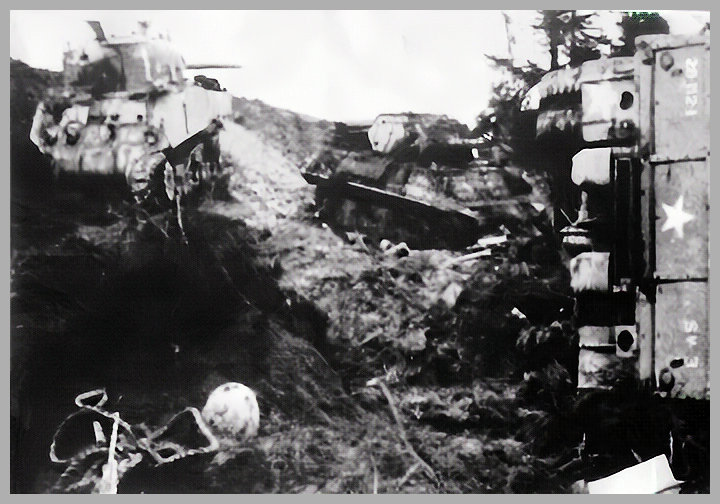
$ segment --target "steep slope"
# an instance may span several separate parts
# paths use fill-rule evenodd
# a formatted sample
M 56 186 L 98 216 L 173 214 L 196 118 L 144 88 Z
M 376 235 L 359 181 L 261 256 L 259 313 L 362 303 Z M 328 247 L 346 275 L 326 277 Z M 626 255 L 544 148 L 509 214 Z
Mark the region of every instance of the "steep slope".
M 314 216 L 313 191 L 298 174 L 297 164 L 327 143 L 334 124 L 278 110 L 256 101 L 235 100 L 236 124 L 228 123 L 220 139 L 230 198 L 205 198 L 198 210 L 185 213 L 189 247 L 167 235 L 168 214 L 139 218 L 122 203 L 111 202 L 102 219 L 88 219 L 89 208 L 107 207 L 108 201 L 83 201 L 58 212 L 58 198 L 46 200 L 41 211 L 12 216 L 24 246 L 15 248 L 12 267 L 13 421 L 13 477 L 18 492 L 69 491 L 82 475 L 90 482 L 99 476 L 91 471 L 60 478 L 62 469 L 49 465 L 47 452 L 55 427 L 74 410 L 73 396 L 95 387 L 106 387 L 112 404 L 129 423 L 158 427 L 187 405 L 201 407 L 209 391 L 224 381 L 243 381 L 259 392 L 261 421 L 259 436 L 249 443 L 230 444 L 209 460 L 201 457 L 162 467 L 137 466 L 119 488 L 125 492 L 379 492 L 482 492 L 567 491 L 573 475 L 553 472 L 558 455 L 546 459 L 527 454 L 528 428 L 540 414 L 516 398 L 518 382 L 507 377 L 513 363 L 496 379 L 483 378 L 471 336 L 461 331 L 482 316 L 522 326 L 509 303 L 473 294 L 503 291 L 507 277 L 522 274 L 516 289 L 526 291 L 539 270 L 544 241 L 516 243 L 511 235 L 488 255 L 451 263 L 463 253 L 443 250 L 411 251 L 404 258 L 364 244 L 361 236 L 335 233 Z M 490 346 L 500 336 L 512 347 L 518 328 L 485 334 Z M 19 156 L 18 164 L 35 165 L 29 154 Z M 457 300 L 473 309 L 455 310 Z M 27 230 L 54 230 L 45 236 Z M 38 89 L 47 83 L 39 72 Z

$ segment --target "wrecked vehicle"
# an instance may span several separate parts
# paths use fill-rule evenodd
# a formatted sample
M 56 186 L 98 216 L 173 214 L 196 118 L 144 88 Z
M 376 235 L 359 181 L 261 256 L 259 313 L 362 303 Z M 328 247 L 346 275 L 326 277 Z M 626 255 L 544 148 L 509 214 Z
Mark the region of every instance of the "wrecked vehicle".
M 649 422 L 668 408 L 685 412 L 685 419 L 702 417 L 710 397 L 708 301 L 708 236 L 710 139 L 709 34 L 691 36 L 651 35 L 637 37 L 635 57 L 603 58 L 548 73 L 528 92 L 523 107 L 537 111 L 537 142 L 554 142 L 556 156 L 547 155 L 555 177 L 556 209 L 555 226 L 570 257 L 571 284 L 576 300 L 575 319 L 579 334 L 577 386 L 582 393 L 599 397 L 602 391 L 648 390 L 663 401 L 642 414 Z M 590 463 L 589 479 L 608 476 L 610 467 L 629 466 L 658 453 L 665 453 L 676 477 L 689 479 L 701 459 L 690 441 L 698 433 L 680 435 L 676 426 L 669 425 L 656 439 L 648 431 L 612 450 L 621 430 L 607 426 L 586 431 L 585 454 Z M 617 396 L 609 396 L 604 410 L 617 409 Z
M 143 157 L 173 146 L 205 127 L 213 120 L 231 114 L 231 94 L 221 88 L 216 80 L 200 75 L 190 82 L 183 75 L 186 70 L 204 67 L 200 65 L 188 66 L 166 38 L 149 36 L 147 23 L 141 23 L 140 33 L 129 36 L 107 38 L 98 21 L 88 21 L 97 38 L 85 48 L 64 52 L 63 86 L 48 89 L 37 107 L 30 134 L 31 141 L 53 161 L 55 174 L 108 175 L 124 175 L 130 179 L 128 170 Z M 219 149 L 207 148 L 202 151 L 202 161 L 211 165 L 218 165 Z
M 544 135 L 563 133 L 573 152 L 565 185 L 575 191 L 558 191 L 569 196 L 558 202 L 565 216 L 555 222 L 565 247 L 573 258 L 571 268 L 581 328 L 580 388 L 610 387 L 618 375 L 609 371 L 611 363 L 632 362 L 637 379 L 647 380 L 674 397 L 709 398 L 707 339 L 708 216 L 709 136 L 708 36 L 639 36 L 636 56 L 589 61 L 577 68 L 562 69 L 546 75 L 529 93 L 525 106 L 538 108 L 537 135 L 541 140 Z M 576 104 L 559 109 L 557 104 L 575 99 Z M 660 378 L 666 375 L 674 377 L 672 386 Z M 685 93 L 680 101 L 676 95 L 678 89 Z
M 481 138 L 474 138 L 466 126 L 445 116 L 406 113 L 379 115 L 370 127 L 336 128 L 334 148 L 319 152 L 305 161 L 301 167 L 302 174 L 309 183 L 316 185 L 316 204 L 320 211 L 320 217 L 345 231 L 357 231 L 378 240 L 387 239 L 396 242 L 406 242 L 411 248 L 462 248 L 471 245 L 485 232 L 502 224 L 513 226 L 513 217 L 519 223 L 525 219 L 526 212 L 534 211 L 527 196 L 533 189 L 525 179 L 523 170 L 494 163 L 491 145 Z M 358 139 L 360 132 L 367 132 L 364 146 Z

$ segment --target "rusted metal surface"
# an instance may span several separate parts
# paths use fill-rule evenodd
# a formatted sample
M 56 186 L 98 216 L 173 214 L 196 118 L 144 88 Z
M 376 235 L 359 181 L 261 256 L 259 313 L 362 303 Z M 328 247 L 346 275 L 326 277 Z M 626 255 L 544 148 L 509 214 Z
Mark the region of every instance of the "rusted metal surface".
M 696 279 L 708 277 L 708 219 L 709 203 L 708 198 L 709 166 L 703 161 L 655 165 L 654 183 L 655 213 L 657 218 L 655 224 L 655 251 L 656 277 L 660 279 Z
M 658 286 L 655 316 L 655 373 L 658 378 L 664 371 L 672 373 L 674 384 L 670 395 L 682 398 L 688 397 L 701 399 L 709 397 L 709 363 L 708 284 L 704 282 L 679 282 Z

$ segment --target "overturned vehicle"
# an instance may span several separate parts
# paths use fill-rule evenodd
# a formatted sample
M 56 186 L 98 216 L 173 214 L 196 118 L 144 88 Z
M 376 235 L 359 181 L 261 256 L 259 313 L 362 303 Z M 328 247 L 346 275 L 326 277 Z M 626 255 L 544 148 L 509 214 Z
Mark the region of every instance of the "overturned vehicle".
M 555 174 L 555 228 L 570 258 L 571 287 L 575 298 L 575 324 L 578 329 L 577 389 L 587 406 L 584 416 L 583 458 L 588 464 L 586 480 L 594 480 L 658 456 L 679 480 L 709 480 L 709 453 L 696 441 L 709 433 L 709 398 L 709 268 L 708 242 L 710 137 L 709 34 L 692 35 L 647 35 L 635 38 L 635 56 L 605 58 L 550 72 L 527 94 L 523 107 L 537 113 L 537 142 L 546 148 L 548 164 Z M 622 400 L 644 390 L 652 399 L 638 416 L 644 424 L 638 430 L 626 420 L 639 402 Z M 603 417 L 613 410 L 623 411 L 610 422 Z

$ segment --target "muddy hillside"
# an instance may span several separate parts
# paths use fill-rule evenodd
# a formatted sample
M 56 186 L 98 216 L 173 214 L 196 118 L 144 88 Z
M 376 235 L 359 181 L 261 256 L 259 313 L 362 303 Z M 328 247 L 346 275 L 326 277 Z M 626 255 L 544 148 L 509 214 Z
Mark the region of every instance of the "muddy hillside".
M 348 231 L 328 222 L 300 168 L 310 155 L 341 156 L 348 146 L 338 146 L 337 135 L 348 126 L 304 116 L 238 97 L 220 133 L 221 173 L 184 211 L 185 240 L 171 231 L 171 212 L 138 213 L 123 181 L 55 179 L 50 163 L 27 139 L 39 94 L 58 77 L 11 60 L 11 276 L 11 461 L 13 493 L 88 493 L 101 485 L 108 449 L 96 443 L 100 427 L 113 425 L 112 413 L 117 413 L 118 493 L 567 493 L 581 477 L 578 450 L 588 420 L 599 416 L 591 401 L 576 408 L 577 345 L 568 270 L 550 223 L 549 186 L 543 174 L 518 169 L 509 175 L 529 186 L 522 191 L 505 190 L 508 176 L 479 178 L 504 190 L 488 191 L 484 204 L 493 215 L 470 247 L 413 247 L 369 233 Z M 218 433 L 189 413 L 202 409 L 213 389 L 227 382 L 241 382 L 256 392 L 260 414 L 258 435 L 241 441 Z M 644 418 L 641 403 L 620 420 L 664 432 L 665 418 Z M 75 402 L 79 394 L 103 389 L 85 399 Z

